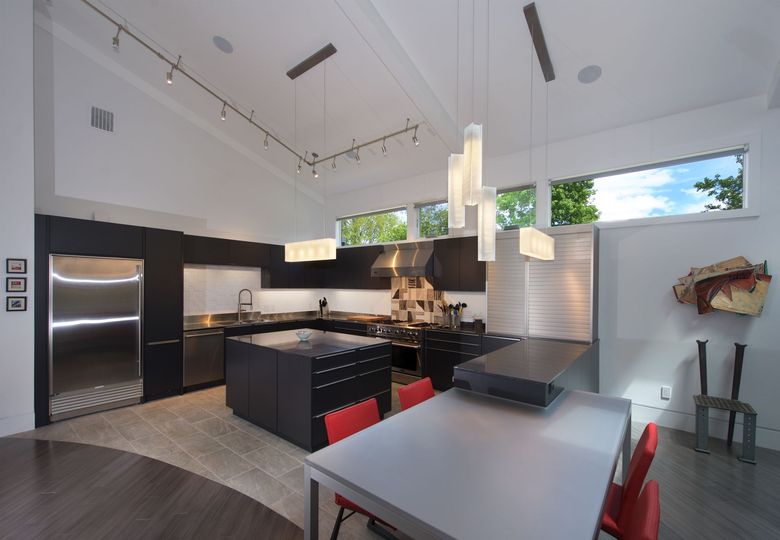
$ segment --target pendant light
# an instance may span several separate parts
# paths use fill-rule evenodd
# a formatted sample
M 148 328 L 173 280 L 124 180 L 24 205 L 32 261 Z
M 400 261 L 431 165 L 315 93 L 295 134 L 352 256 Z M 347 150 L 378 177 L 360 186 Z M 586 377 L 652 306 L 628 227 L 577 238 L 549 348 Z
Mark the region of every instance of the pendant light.
M 482 125 L 474 123 L 470 123 L 464 130 L 464 156 L 463 185 L 464 205 L 473 206 L 478 204 L 481 197 L 482 183 L 482 144 L 483 140 Z
M 465 208 L 463 200 L 463 168 L 464 154 L 450 154 L 448 161 L 448 226 L 450 229 L 455 228 L 461 228 L 465 227 Z
M 554 259 L 555 239 L 533 227 L 524 227 L 519 230 L 519 251 L 521 255 L 535 259 L 549 261 Z
M 495 187 L 484 186 L 481 190 L 481 194 L 478 206 L 478 261 L 495 261 L 496 219 L 496 203 L 497 191 Z

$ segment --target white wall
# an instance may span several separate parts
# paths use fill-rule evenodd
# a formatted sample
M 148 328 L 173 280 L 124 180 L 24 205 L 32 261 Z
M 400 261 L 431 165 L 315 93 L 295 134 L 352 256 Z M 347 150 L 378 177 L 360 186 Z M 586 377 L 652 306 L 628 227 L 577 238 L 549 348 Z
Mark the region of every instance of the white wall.
M 114 52 L 109 45 L 99 51 L 38 13 L 35 28 L 36 57 L 35 72 L 36 175 L 35 203 L 37 212 L 63 216 L 110 221 L 180 230 L 186 233 L 278 243 L 320 235 L 322 220 L 321 202 L 300 192 L 295 212 L 293 179 L 268 165 L 245 122 L 227 122 L 216 128 L 201 116 L 214 111 L 206 105 L 193 111 L 178 102 L 173 86 L 167 94 L 137 76 L 119 62 L 132 50 Z M 90 112 L 93 105 L 114 112 L 114 134 L 90 127 Z
M 0 421 L 0 436 L 34 428 L 33 391 L 33 255 L 34 233 L 33 217 L 34 197 L 34 137 L 31 119 L 33 112 L 33 46 L 32 3 L 28 0 L 8 0 L 3 2 L 0 24 L 0 97 L 0 184 L 2 191 L 0 198 L 0 274 L 5 278 L 5 258 L 27 258 L 28 311 L 24 312 L 5 312 L 5 305 L 0 306 Z
M 758 410 L 758 445 L 780 449 L 780 399 L 775 388 L 780 377 L 780 343 L 773 338 L 780 325 L 780 286 L 773 284 L 762 318 L 739 317 L 722 313 L 699 317 L 694 307 L 675 303 L 670 286 L 692 266 L 701 266 L 740 254 L 753 261 L 768 260 L 770 272 L 780 264 L 780 213 L 777 209 L 780 202 L 780 110 L 767 111 L 764 95 L 550 144 L 547 175 L 544 169 L 543 149 L 535 148 L 533 179 L 558 178 L 651 162 L 750 142 L 747 170 L 749 212 L 761 212 L 757 217 L 656 224 L 647 222 L 626 226 L 605 225 L 600 232 L 599 336 L 601 340 L 601 392 L 633 399 L 635 419 L 692 430 L 694 409 L 691 396 L 699 391 L 695 339 L 710 339 L 710 392 L 729 395 L 734 342 L 748 343 L 741 395 Z M 378 200 L 386 207 L 409 203 L 410 192 L 417 201 L 446 198 L 446 156 L 442 157 L 442 170 L 328 198 L 325 214 L 327 224 L 340 216 L 374 209 Z M 486 159 L 484 183 L 501 188 L 528 184 L 528 152 Z M 660 401 L 661 384 L 673 385 L 672 401 Z M 710 428 L 715 435 L 723 436 L 723 423 L 715 420 Z
M 185 316 L 191 315 L 210 314 L 236 312 L 238 308 L 238 293 L 243 289 L 254 291 L 261 289 L 261 270 L 257 268 L 234 267 L 203 265 L 185 265 L 183 275 L 184 289 L 183 300 Z M 249 297 L 245 292 L 242 301 L 247 301 Z M 257 300 L 253 293 L 253 303 L 257 306 Z

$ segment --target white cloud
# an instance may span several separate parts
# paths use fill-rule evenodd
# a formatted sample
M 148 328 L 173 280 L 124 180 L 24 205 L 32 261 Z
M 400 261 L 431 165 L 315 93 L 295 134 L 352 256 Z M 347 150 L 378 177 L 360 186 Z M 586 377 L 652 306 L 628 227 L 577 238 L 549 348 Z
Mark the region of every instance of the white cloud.
M 659 194 L 659 189 L 675 181 L 667 169 L 658 169 L 648 171 L 640 171 L 596 179 L 593 184 L 597 191 L 594 197 L 594 203 L 601 212 L 601 220 L 608 221 L 647 217 L 651 215 L 661 215 L 670 213 L 674 207 L 674 203 L 669 197 Z

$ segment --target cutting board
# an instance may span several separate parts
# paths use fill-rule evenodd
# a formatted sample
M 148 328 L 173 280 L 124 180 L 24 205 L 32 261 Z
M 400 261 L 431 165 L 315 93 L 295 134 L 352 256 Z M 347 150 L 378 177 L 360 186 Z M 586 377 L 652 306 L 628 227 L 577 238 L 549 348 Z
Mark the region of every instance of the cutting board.
M 346 320 L 353 321 L 370 323 L 375 322 L 380 322 L 386 319 L 388 317 L 373 315 L 375 316 L 367 315 L 354 315 L 352 316 L 348 316 Z

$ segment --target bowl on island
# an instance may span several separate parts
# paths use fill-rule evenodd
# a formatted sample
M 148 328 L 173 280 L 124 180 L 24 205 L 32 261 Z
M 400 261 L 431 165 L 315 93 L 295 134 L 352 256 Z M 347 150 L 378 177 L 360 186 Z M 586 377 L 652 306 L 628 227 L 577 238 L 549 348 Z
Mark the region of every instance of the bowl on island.
M 295 333 L 301 342 L 305 342 L 308 341 L 312 334 L 311 330 L 302 329 L 301 330 L 297 330 Z

